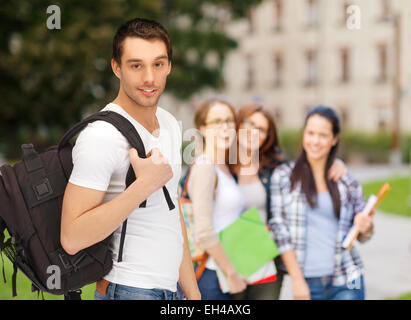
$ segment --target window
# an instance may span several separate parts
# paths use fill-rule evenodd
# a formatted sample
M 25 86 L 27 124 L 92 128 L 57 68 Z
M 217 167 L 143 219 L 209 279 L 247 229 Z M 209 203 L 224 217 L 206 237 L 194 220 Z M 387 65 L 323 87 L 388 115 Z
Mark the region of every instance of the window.
M 390 117 L 390 109 L 387 107 L 382 105 L 378 105 L 376 108 L 376 122 L 378 125 L 378 130 L 383 131 L 388 129 Z
M 281 87 L 283 80 L 282 81 L 283 75 L 283 57 L 281 53 L 275 53 L 273 58 L 274 66 L 274 70 L 273 86 L 276 88 Z
M 345 105 L 343 105 L 338 108 L 341 122 L 343 129 L 346 128 L 349 122 L 349 114 L 348 107 Z
M 254 74 L 254 60 L 252 55 L 247 55 L 246 58 L 246 73 L 247 77 L 246 82 L 246 89 L 250 90 L 251 89 L 254 87 L 254 81 L 255 83 Z
M 278 127 L 282 122 L 283 119 L 282 118 L 283 115 L 282 110 L 280 106 L 275 106 L 275 107 L 271 109 L 273 109 L 273 111 L 272 116 L 273 114 L 275 124 L 276 124 L 277 130 L 278 132 Z
M 274 0 L 273 4 L 274 8 L 274 17 L 273 21 L 274 23 L 273 28 L 275 32 L 281 32 L 282 28 L 283 12 L 283 0 Z
M 317 52 L 313 50 L 307 50 L 305 53 L 306 68 L 306 72 L 304 81 L 304 85 L 308 87 L 313 86 L 317 83 L 318 71 L 317 56 Z
M 380 0 L 380 7 L 381 7 L 379 20 L 382 22 L 385 22 L 389 20 L 390 19 L 391 11 L 390 3 L 388 2 L 391 0 Z
M 344 0 L 342 10 L 342 14 L 341 25 L 344 27 L 346 27 L 349 16 L 348 11 L 347 13 L 348 8 L 352 5 L 351 1 Z
M 307 5 L 306 12 L 306 27 L 311 28 L 317 27 L 319 23 L 319 4 L 318 0 L 306 0 L 306 7 Z
M 345 83 L 349 82 L 351 77 L 350 70 L 350 52 L 348 48 L 343 48 L 340 50 L 341 70 L 340 82 Z
M 377 83 L 386 83 L 388 79 L 388 74 L 387 69 L 388 71 L 388 66 L 387 59 L 388 61 L 387 54 L 387 45 L 383 44 L 379 44 L 378 46 L 377 44 L 378 65 L 378 70 Z
M 248 30 L 249 34 L 250 34 L 254 33 L 255 29 L 253 13 L 254 15 L 252 8 L 251 8 L 247 10 L 246 16 L 248 23 Z
M 315 107 L 315 104 L 309 104 L 307 103 L 303 105 L 302 110 L 302 119 L 303 123 L 304 123 L 306 116 L 311 110 L 311 109 Z

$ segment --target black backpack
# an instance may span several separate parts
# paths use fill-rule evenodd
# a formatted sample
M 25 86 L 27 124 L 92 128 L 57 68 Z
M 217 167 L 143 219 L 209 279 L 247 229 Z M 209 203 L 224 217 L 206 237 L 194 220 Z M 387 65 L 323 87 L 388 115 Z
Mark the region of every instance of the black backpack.
M 0 249 L 13 264 L 12 289 L 14 298 L 16 294 L 16 276 L 18 268 L 32 281 L 32 291 L 47 292 L 58 295 L 64 294 L 65 299 L 81 299 L 81 287 L 96 282 L 108 273 L 112 267 L 112 255 L 109 246 L 112 235 L 104 240 L 78 252 L 74 255 L 70 255 L 64 251 L 60 243 L 61 212 L 64 193 L 73 167 L 72 158 L 72 147 L 70 140 L 74 137 L 90 123 L 95 121 L 102 120 L 110 123 L 116 127 L 128 141 L 131 147 L 136 148 L 140 158 L 146 158 L 144 145 L 135 127 L 125 118 L 117 113 L 109 111 L 102 111 L 88 117 L 74 126 L 63 136 L 58 145 L 50 148 L 40 154 L 36 152 L 32 144 L 22 145 L 23 156 L 21 161 L 12 166 L 4 164 L 0 169 Z M 122 256 L 127 224 L 126 219 L 122 226 L 118 261 L 122 262 Z M 131 164 L 126 177 L 126 188 L 136 179 Z M 164 185 L 163 191 L 170 210 L 175 209 L 167 189 Z M 55 270 L 59 270 L 61 277 L 58 286 L 56 281 L 48 284 Z M 11 235 L 6 240 L 5 229 Z M 146 207 L 145 200 L 139 207 Z M 4 267 L 3 263 L 3 276 L 5 281 Z

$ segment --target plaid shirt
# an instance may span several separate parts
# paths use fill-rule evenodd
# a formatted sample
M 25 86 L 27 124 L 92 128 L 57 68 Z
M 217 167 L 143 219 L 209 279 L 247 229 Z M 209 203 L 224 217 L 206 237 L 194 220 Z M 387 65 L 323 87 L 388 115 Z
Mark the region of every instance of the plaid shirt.
M 304 272 L 307 235 L 307 227 L 306 210 L 308 203 L 299 186 L 290 192 L 290 177 L 292 170 L 293 164 L 283 164 L 274 170 L 271 181 L 271 205 L 272 217 L 269 222 L 270 228 L 274 234 L 274 238 L 281 254 L 290 250 L 294 250 L 300 267 Z M 364 203 L 362 187 L 354 178 L 347 174 L 337 183 L 340 195 L 341 204 L 340 217 L 338 224 L 338 231 L 336 237 L 336 249 L 335 247 L 333 282 L 335 286 L 350 284 L 364 273 L 364 267 L 357 251 L 354 247 L 350 250 L 342 249 L 342 243 L 353 223 L 354 216 L 364 208 Z M 358 239 L 363 242 L 369 239 Z

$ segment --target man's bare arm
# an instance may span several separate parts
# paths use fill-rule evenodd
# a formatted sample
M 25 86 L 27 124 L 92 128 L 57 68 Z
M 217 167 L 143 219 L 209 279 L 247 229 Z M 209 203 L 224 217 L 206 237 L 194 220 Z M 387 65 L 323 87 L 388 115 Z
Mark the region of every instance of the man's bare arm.
M 102 204 L 104 198 L 105 192 L 78 186 L 70 183 L 67 185 L 63 201 L 61 228 L 61 243 L 66 252 L 70 254 L 74 254 L 83 249 L 103 240 L 118 228 L 121 224 L 141 202 L 148 198 L 151 194 L 163 186 L 172 176 L 172 169 L 168 163 L 156 149 L 153 156 L 145 159 L 139 158 L 135 149 L 131 149 L 130 154 L 130 160 L 137 178 L 125 191 L 112 200 Z
M 66 252 L 70 254 L 74 254 L 83 249 L 103 240 L 116 230 L 135 208 L 149 196 L 149 185 L 141 179 L 137 180 L 121 194 L 109 202 L 102 204 L 104 198 L 105 192 L 82 187 L 69 183 L 64 196 L 61 229 L 61 243 Z

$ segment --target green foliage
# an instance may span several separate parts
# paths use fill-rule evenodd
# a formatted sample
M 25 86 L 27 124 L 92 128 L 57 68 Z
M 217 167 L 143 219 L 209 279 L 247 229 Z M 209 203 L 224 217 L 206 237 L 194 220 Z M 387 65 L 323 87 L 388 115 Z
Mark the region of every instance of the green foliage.
M 402 138 L 401 142 L 402 158 L 404 159 L 402 159 L 404 163 L 411 163 L 411 134 L 410 136 L 406 136 Z
M 370 134 L 366 134 L 359 132 L 350 131 L 343 133 L 340 148 L 340 154 L 342 158 L 349 160 L 356 160 L 365 161 L 369 163 L 377 163 L 381 162 L 386 163 L 388 162 L 391 148 L 391 139 L 388 132 L 381 132 Z
M 0 112 L 0 151 L 6 154 L 7 158 L 20 157 L 20 143 L 30 141 L 41 147 L 45 147 L 55 143 L 64 131 L 75 122 L 79 121 L 85 112 L 99 109 L 115 97 L 118 89 L 118 81 L 112 73 L 110 64 L 112 40 L 117 28 L 126 21 L 136 17 L 141 17 L 157 20 L 167 28 L 172 36 L 174 53 L 173 70 L 168 80 L 167 90 L 179 98 L 187 98 L 195 92 L 206 87 L 219 88 L 222 84 L 221 70 L 227 52 L 235 47 L 237 43 L 222 33 L 221 15 L 237 18 L 243 17 L 250 6 L 257 4 L 262 0 L 203 0 L 199 1 L 185 0 L 102 0 L 94 1 L 72 0 L 58 0 L 51 2 L 47 0 L 5 1 L 0 7 L 0 71 L 2 76 L 0 80 L 1 99 Z M 61 13 L 61 29 L 49 30 L 46 26 L 47 19 L 51 16 L 46 10 L 51 4 L 59 6 Z M 210 54 L 214 56 L 214 63 L 207 63 Z M 192 59 L 187 57 L 190 52 Z
M 338 157 L 347 162 L 388 163 L 391 149 L 391 137 L 389 132 L 366 133 L 354 131 L 347 131 L 343 133 L 340 141 Z M 296 159 L 301 150 L 301 144 L 302 132 L 295 130 L 285 130 L 279 133 L 280 145 L 283 151 L 287 154 L 290 159 Z M 411 136 L 402 136 L 402 150 L 403 160 L 406 164 L 410 162 L 411 141 Z
M 281 149 L 290 160 L 295 160 L 298 156 L 301 151 L 302 136 L 302 132 L 301 131 L 291 130 L 283 130 L 279 132 L 279 139 L 280 147 Z

